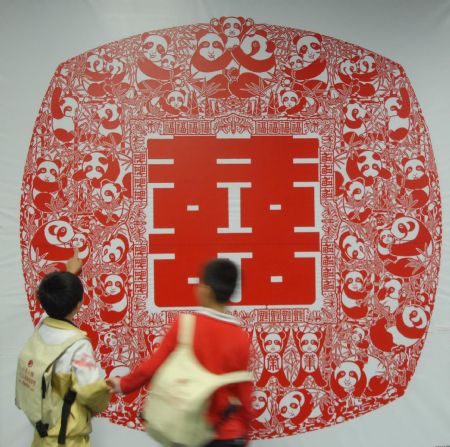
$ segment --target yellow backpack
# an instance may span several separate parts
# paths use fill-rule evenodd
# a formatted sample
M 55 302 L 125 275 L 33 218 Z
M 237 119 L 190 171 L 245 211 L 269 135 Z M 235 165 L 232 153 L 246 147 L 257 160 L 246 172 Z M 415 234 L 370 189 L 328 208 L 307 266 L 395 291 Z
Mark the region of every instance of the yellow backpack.
M 41 437 L 46 437 L 48 430 L 57 424 L 61 418 L 61 430 L 58 439 L 59 444 L 65 444 L 65 435 L 68 413 L 77 393 L 70 391 L 64 396 L 56 397 L 52 391 L 52 375 L 55 363 L 64 353 L 67 349 L 77 341 L 86 338 L 86 334 L 81 331 L 61 344 L 51 345 L 45 343 L 39 333 L 40 323 L 36 328 L 19 355 L 16 376 L 15 401 L 17 407 L 22 410 L 36 429 Z
M 192 344 L 195 322 L 195 316 L 183 313 L 180 318 L 178 341 L 177 347 L 155 373 L 150 385 L 150 390 L 143 411 L 143 418 L 149 435 L 157 441 L 164 445 L 171 445 L 176 444 L 191 447 L 198 447 L 204 445 L 214 438 L 215 430 L 207 421 L 207 414 L 210 399 L 215 390 L 227 384 L 249 381 L 253 381 L 253 375 L 248 371 L 240 371 L 217 375 L 210 372 L 198 362 L 193 351 Z

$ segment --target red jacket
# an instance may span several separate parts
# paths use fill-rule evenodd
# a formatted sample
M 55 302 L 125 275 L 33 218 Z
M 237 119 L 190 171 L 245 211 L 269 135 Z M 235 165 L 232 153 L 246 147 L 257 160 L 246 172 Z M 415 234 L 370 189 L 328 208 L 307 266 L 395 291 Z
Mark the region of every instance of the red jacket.
M 198 312 L 196 320 L 193 346 L 195 354 L 199 362 L 212 373 L 219 374 L 248 369 L 249 363 L 250 341 L 248 336 L 242 329 L 238 321 L 232 316 L 205 308 Z M 221 420 L 221 416 L 229 404 L 229 396 L 236 396 L 242 403 L 241 407 L 220 424 L 217 432 L 216 439 L 229 439 L 247 437 L 252 416 L 251 397 L 253 386 L 252 382 L 245 382 L 225 386 L 216 391 L 212 398 L 208 416 L 211 424 L 215 425 Z M 167 333 L 157 351 L 150 357 L 141 362 L 130 374 L 121 378 L 120 385 L 121 391 L 127 394 L 149 383 L 155 372 L 177 345 L 178 323 L 178 318 Z

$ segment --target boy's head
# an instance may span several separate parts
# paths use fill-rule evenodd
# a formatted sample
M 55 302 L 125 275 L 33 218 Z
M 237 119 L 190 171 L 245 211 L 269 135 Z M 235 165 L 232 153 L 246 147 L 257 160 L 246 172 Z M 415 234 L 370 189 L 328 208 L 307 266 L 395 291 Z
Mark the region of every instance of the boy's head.
M 236 287 L 238 276 L 238 270 L 235 264 L 231 261 L 227 259 L 216 259 L 207 263 L 204 267 L 200 285 L 207 286 L 199 295 L 209 295 L 212 300 L 222 305 L 228 302 Z M 200 301 L 205 304 L 203 297 L 201 296 Z
M 69 315 L 81 304 L 83 296 L 83 286 L 81 280 L 74 273 L 57 271 L 47 274 L 42 280 L 37 291 L 37 297 L 42 307 L 50 317 L 58 319 L 64 319 Z

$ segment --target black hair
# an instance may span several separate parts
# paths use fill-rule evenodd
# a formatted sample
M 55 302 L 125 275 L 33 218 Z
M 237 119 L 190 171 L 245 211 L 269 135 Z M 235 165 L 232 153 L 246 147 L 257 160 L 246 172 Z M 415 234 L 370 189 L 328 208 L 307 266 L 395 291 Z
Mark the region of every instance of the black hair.
M 236 265 L 228 259 L 216 259 L 207 263 L 204 268 L 202 282 L 213 290 L 217 302 L 223 304 L 228 302 L 235 289 L 238 277 L 238 270 Z
M 82 300 L 83 296 L 83 286 L 81 281 L 75 274 L 68 272 L 55 271 L 48 274 L 43 278 L 37 289 L 37 297 L 42 307 L 50 317 L 58 319 L 63 319 L 73 311 Z

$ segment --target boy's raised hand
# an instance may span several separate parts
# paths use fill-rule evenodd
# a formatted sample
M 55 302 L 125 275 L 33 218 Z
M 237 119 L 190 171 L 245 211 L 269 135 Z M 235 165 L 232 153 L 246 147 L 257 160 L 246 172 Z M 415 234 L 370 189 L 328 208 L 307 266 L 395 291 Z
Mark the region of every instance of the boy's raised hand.
M 79 257 L 79 254 L 78 249 L 74 248 L 74 255 L 67 261 L 66 266 L 66 271 L 67 271 L 76 275 L 78 275 L 80 272 L 82 268 L 82 261 Z

